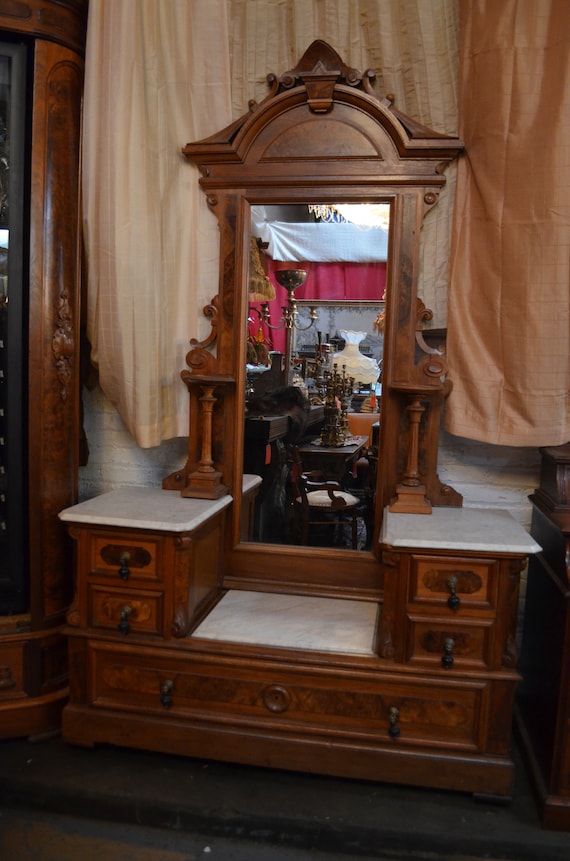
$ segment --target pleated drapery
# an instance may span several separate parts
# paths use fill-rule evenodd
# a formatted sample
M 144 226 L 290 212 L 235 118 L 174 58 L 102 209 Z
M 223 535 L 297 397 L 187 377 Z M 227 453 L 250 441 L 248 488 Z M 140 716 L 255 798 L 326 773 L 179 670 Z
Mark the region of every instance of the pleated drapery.
M 87 332 L 102 389 L 141 448 L 157 445 L 161 440 L 188 434 L 188 393 L 180 378 L 190 340 L 205 324 L 201 310 L 218 291 L 218 227 L 198 186 L 198 170 L 184 161 L 179 150 L 187 141 L 204 137 L 227 124 L 231 118 L 229 79 L 230 72 L 225 0 L 193 3 L 186 0 L 90 0 L 88 25 L 83 144 L 83 197 L 88 299 Z
M 446 410 L 446 429 L 453 434 L 490 443 L 517 446 L 558 445 L 570 440 L 570 8 L 567 0 L 465 0 L 461 4 L 460 85 L 460 135 L 466 143 L 466 155 L 459 163 L 449 302 L 448 355 L 453 388 Z
M 179 154 L 184 143 L 212 135 L 246 111 L 250 98 L 262 99 L 267 95 L 266 74 L 293 68 L 314 38 L 327 40 L 349 66 L 377 71 L 375 86 L 379 98 L 391 92 L 399 110 L 440 132 L 457 133 L 458 0 L 222 0 L 90 0 L 87 44 L 83 158 L 84 218 L 88 303 L 88 335 L 101 386 L 140 447 L 157 446 L 162 440 L 188 434 L 187 391 L 180 378 L 190 337 L 204 338 L 209 328 L 201 310 L 218 291 L 218 228 L 198 184 L 198 171 Z M 438 205 L 429 215 L 422 233 L 421 295 L 440 327 L 446 324 L 449 244 L 454 178 L 453 167 Z

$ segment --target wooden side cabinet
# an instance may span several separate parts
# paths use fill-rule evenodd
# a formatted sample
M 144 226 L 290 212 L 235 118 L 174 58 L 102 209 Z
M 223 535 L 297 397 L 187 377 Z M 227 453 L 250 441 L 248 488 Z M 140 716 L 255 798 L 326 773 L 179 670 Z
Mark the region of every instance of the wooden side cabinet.
M 544 828 L 570 831 L 570 444 L 562 446 L 542 449 L 540 486 L 531 497 L 533 505 L 532 533 L 542 547 L 542 552 L 530 562 L 525 607 L 521 661 L 522 680 L 517 697 L 517 725 L 539 801 Z
M 474 794 L 491 798 L 511 796 L 514 775 L 510 751 L 515 690 L 519 679 L 516 637 L 520 575 L 529 555 L 538 552 L 539 546 L 507 512 L 465 508 L 437 508 L 429 516 L 385 513 L 381 537 L 385 576 L 384 609 L 378 630 L 377 651 L 415 673 L 437 675 L 440 684 L 448 683 L 455 697 L 463 693 L 461 717 L 457 726 L 450 711 L 448 733 L 450 744 L 459 726 L 469 727 L 475 755 L 471 757 L 465 747 L 464 778 L 471 782 L 470 769 L 476 774 L 482 786 Z M 442 700 L 439 704 L 443 714 L 450 704 Z
M 103 688 L 115 690 L 126 683 L 126 672 L 112 660 L 126 646 L 127 653 L 139 656 L 140 674 L 154 650 L 154 660 L 160 664 L 160 648 L 174 641 L 184 639 L 219 598 L 221 586 L 225 512 L 231 501 L 229 495 L 213 501 L 181 498 L 178 492 L 133 487 L 108 493 L 65 510 L 60 515 L 76 542 L 76 590 L 74 600 L 67 614 L 70 661 L 70 701 L 64 710 L 64 726 L 76 725 L 81 730 L 70 735 L 75 743 L 89 743 Z M 128 684 L 124 695 L 132 709 L 140 699 L 135 688 Z M 159 699 L 168 695 L 168 686 L 156 668 L 161 681 L 157 689 Z M 107 654 L 107 664 L 96 656 Z

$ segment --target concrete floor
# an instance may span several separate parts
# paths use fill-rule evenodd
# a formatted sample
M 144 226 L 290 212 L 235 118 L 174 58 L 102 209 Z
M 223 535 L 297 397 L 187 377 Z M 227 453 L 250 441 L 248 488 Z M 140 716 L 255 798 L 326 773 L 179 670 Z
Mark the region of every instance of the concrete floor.
M 380 847 L 374 855 L 360 855 L 322 852 L 318 850 L 286 847 L 268 843 L 262 839 L 224 838 L 147 828 L 143 826 L 126 825 L 6 808 L 0 812 L 0 850 L 3 858 L 12 861 L 110 861 L 356 861 L 437 861 L 443 856 L 432 852 L 393 852 Z M 457 855 L 445 856 L 446 861 L 478 861 L 473 856 Z M 501 861 L 487 857 L 487 861 Z
M 310 849 L 298 849 L 269 844 L 261 839 L 255 840 L 238 837 L 223 838 L 178 831 L 119 824 L 10 808 L 0 811 L 0 850 L 2 859 L 13 861 L 107 861 L 221 861 L 317 861 L 330 861 L 331 855 Z M 371 861 L 380 857 L 388 861 L 396 861 L 395 857 L 383 855 L 359 856 L 360 861 Z M 354 855 L 334 854 L 335 861 L 349 861 Z M 413 856 L 398 854 L 397 861 L 405 861 Z
M 396 861 L 504 861 L 570 861 L 570 834 L 542 830 L 535 802 L 516 747 L 517 781 L 512 804 L 498 806 L 477 802 L 467 795 L 231 765 L 104 746 L 91 750 L 69 747 L 58 737 L 38 742 L 12 740 L 0 742 L 0 858 L 15 861 L 192 861 L 206 858 L 215 861 L 345 861 L 349 859 Z

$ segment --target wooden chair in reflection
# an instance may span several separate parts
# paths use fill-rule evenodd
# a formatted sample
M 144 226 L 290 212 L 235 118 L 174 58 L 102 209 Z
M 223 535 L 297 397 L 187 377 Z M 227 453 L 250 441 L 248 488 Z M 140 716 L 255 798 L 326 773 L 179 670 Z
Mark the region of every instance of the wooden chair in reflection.
M 305 472 L 297 448 L 292 446 L 290 460 L 290 484 L 292 515 L 291 541 L 304 545 L 319 543 L 317 529 L 324 535 L 333 536 L 332 544 L 343 544 L 345 526 L 349 526 L 351 549 L 358 549 L 358 520 L 363 518 L 360 498 L 343 489 L 338 481 L 328 480 L 321 472 L 315 471 Z M 331 543 L 330 538 L 319 541 L 322 545 Z
M 366 544 L 359 549 L 369 550 L 372 542 L 374 525 L 374 513 L 376 497 L 376 488 L 378 469 L 378 445 L 369 445 L 363 449 L 361 456 L 348 473 L 344 488 L 358 498 L 361 512 L 365 522 L 366 530 Z

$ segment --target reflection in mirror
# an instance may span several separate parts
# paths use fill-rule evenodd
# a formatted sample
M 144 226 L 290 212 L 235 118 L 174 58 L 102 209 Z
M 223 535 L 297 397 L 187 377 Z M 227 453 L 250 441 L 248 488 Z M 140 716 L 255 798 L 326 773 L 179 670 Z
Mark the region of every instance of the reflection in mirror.
M 257 498 L 253 536 L 256 541 L 369 550 L 372 536 L 380 425 L 383 324 L 390 204 L 252 206 L 248 314 L 244 472 L 261 475 L 263 484 Z

